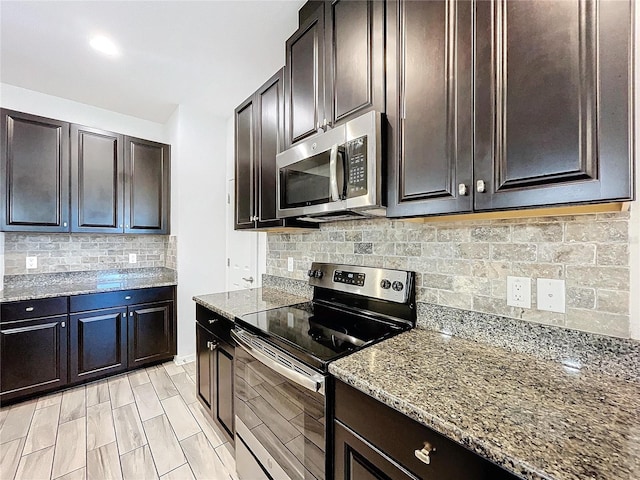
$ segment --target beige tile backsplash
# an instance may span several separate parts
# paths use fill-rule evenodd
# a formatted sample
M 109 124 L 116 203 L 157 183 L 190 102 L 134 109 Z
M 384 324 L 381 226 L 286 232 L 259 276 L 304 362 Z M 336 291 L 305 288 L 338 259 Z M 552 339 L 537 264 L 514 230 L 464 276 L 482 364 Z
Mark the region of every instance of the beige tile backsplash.
M 6 232 L 4 244 L 4 275 L 13 275 L 78 271 L 119 269 L 130 268 L 163 267 L 175 268 L 175 241 L 171 242 L 168 236 L 158 235 L 45 234 L 10 233 Z M 36 256 L 38 265 L 36 269 L 26 269 L 26 256 Z M 134 264 L 129 263 L 129 253 L 135 253 L 138 261 Z
M 480 220 L 428 223 L 423 224 L 383 219 L 337 222 L 322 225 L 320 230 L 312 233 L 268 233 L 267 274 L 304 280 L 311 261 L 324 261 L 415 270 L 417 274 L 417 291 L 418 301 L 499 315 L 619 337 L 629 337 L 629 212 L 622 213 L 498 220 Z M 536 310 L 536 278 L 564 279 L 566 284 L 566 314 Z M 527 309 L 506 306 L 506 277 L 510 275 L 532 278 L 532 309 Z M 294 257 L 294 272 L 287 272 L 287 257 Z

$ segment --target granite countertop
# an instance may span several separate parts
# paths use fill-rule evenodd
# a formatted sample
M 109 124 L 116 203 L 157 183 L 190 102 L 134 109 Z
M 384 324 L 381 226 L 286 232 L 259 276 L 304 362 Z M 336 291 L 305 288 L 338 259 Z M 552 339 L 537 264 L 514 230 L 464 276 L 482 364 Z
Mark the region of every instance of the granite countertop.
M 0 293 L 0 303 L 72 295 L 134 289 L 177 285 L 176 271 L 165 268 L 145 268 L 139 269 L 122 270 L 95 272 L 74 272 L 46 274 L 20 275 L 5 281 L 4 289 Z
M 194 296 L 193 300 L 197 303 L 233 321 L 235 317 L 250 313 L 303 303 L 308 301 L 308 298 L 286 293 L 280 290 L 272 288 L 257 288 L 255 289 L 243 290 Z
M 584 480 L 589 479 L 631 480 L 640 478 L 640 384 L 601 374 L 576 370 L 558 363 L 430 331 L 415 329 L 331 363 L 329 371 L 340 379 L 414 419 L 455 440 L 468 448 L 526 479 Z

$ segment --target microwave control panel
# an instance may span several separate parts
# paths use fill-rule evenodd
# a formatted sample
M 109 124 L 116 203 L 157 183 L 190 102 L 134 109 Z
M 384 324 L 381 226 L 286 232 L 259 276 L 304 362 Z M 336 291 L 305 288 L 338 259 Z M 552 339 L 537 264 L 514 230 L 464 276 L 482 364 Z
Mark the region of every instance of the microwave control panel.
M 346 166 L 348 178 L 348 182 L 346 196 L 350 198 L 367 194 L 367 137 L 363 136 L 356 139 L 349 141 L 345 144 Z

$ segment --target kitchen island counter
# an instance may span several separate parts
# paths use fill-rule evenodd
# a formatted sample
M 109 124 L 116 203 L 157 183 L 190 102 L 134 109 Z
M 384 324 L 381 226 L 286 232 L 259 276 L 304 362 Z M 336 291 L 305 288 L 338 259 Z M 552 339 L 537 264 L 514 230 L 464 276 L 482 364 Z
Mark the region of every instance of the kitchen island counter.
M 196 303 L 232 321 L 238 316 L 265 310 L 288 306 L 306 302 L 310 299 L 301 296 L 290 294 L 274 288 L 256 288 L 252 289 L 224 292 L 194 296 L 193 299 Z
M 640 478 L 640 383 L 584 370 L 436 332 L 415 329 L 334 362 L 328 368 L 334 376 L 453 440 L 521 477 L 528 479 L 580 480 L 589 479 L 631 480 Z

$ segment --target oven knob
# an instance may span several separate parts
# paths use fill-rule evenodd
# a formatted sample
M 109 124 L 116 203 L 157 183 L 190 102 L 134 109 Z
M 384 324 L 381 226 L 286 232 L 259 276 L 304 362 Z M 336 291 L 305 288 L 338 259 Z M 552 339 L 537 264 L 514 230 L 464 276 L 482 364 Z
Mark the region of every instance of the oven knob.
M 394 281 L 392 285 L 393 290 L 398 291 L 399 291 L 403 290 L 404 286 L 402 282 L 398 281 Z
M 314 277 L 314 272 L 315 274 L 314 270 L 309 269 L 308 272 L 308 277 Z
M 383 279 L 380 283 L 380 287 L 383 289 L 388 289 L 391 287 L 391 283 L 389 280 L 385 279 Z
M 316 270 L 315 273 L 315 277 L 319 279 L 321 279 L 323 276 L 323 272 L 320 270 Z

